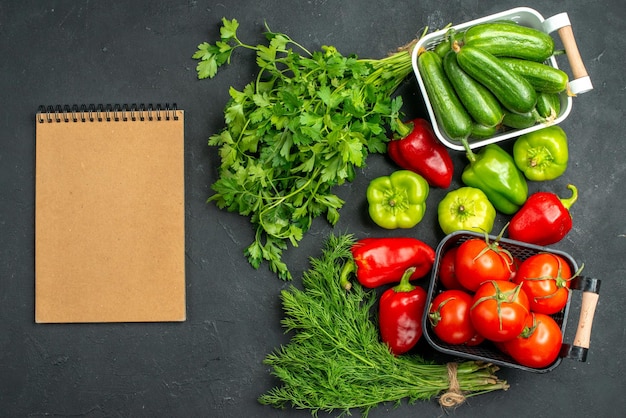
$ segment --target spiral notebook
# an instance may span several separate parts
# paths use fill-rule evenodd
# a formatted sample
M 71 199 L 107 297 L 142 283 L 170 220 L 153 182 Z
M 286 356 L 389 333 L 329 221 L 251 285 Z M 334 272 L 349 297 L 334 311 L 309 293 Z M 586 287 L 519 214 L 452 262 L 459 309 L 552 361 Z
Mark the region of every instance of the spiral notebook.
M 184 182 L 184 112 L 174 106 L 113 105 L 41 107 L 36 115 L 35 278 L 35 322 L 40 323 L 148 322 L 184 321 L 186 317 L 185 283 Z

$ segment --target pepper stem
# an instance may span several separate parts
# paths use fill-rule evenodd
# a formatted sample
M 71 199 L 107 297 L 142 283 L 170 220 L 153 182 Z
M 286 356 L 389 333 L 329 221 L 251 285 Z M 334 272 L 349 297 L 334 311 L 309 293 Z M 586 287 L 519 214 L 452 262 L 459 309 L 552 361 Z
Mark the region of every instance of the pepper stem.
M 463 145 L 466 151 L 466 156 L 470 163 L 471 164 L 475 162 L 476 160 L 476 155 L 471 149 L 468 142 L 467 138 L 461 138 L 462 145 Z
M 398 117 L 395 121 L 397 128 L 397 132 L 399 133 L 400 137 L 400 138 L 404 138 L 408 136 L 413 130 L 414 129 L 413 124 L 414 123 L 406 123 L 402 122 Z
M 577 187 L 571 184 L 568 184 L 566 187 L 572 191 L 572 196 L 569 198 L 561 198 L 559 199 L 562 204 L 565 208 L 569 210 L 571 206 L 575 203 L 578 197 L 578 192 Z
M 399 284 L 392 288 L 396 292 L 409 292 L 415 289 L 415 286 L 410 283 L 411 276 L 412 276 L 416 269 L 416 267 L 410 267 L 404 272 Z
M 340 283 L 341 287 L 347 291 L 351 289 L 352 285 L 349 279 L 349 276 L 356 271 L 356 264 L 353 259 L 349 259 L 344 265 L 340 273 Z

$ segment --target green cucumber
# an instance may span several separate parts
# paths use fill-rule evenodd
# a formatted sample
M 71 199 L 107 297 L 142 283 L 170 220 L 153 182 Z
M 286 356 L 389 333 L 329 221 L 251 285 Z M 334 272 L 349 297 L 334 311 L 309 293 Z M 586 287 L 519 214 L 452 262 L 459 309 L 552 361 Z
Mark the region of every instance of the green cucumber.
M 486 126 L 475 122 L 472 126 L 471 135 L 470 133 L 470 138 L 475 139 L 487 139 L 492 137 L 496 134 L 498 127 L 494 126 Z
M 443 59 L 448 52 L 452 49 L 452 43 L 456 41 L 456 42 L 460 42 L 463 40 L 464 34 L 463 32 L 457 32 L 452 29 L 450 29 L 446 34 L 443 41 L 436 45 L 433 50 Z
M 472 122 L 471 118 L 463 106 L 443 70 L 441 58 L 432 50 L 424 50 L 419 53 L 417 61 L 418 70 L 422 80 L 437 122 L 447 136 L 454 140 L 458 141 L 467 138 L 471 132 Z
M 550 120 L 554 120 L 559 115 L 561 106 L 560 95 L 556 93 L 547 93 L 543 92 L 538 94 L 538 96 L 536 108 L 539 115 L 543 118 Z
M 492 54 L 475 47 L 465 45 L 461 48 L 454 44 L 453 49 L 457 55 L 457 61 L 460 67 L 469 75 L 489 89 L 505 108 L 516 113 L 525 113 L 531 111 L 535 106 L 537 98 L 537 93 L 530 83 L 520 75 L 510 70 L 503 65 L 500 59 Z
M 509 128 L 518 129 L 524 129 L 535 125 L 541 118 L 539 118 L 537 112 L 533 109 L 532 111 L 521 114 L 512 112 L 505 112 L 502 122 L 502 125 Z
M 568 76 L 564 71 L 546 64 L 517 58 L 501 57 L 500 60 L 509 69 L 516 72 L 524 77 L 538 92 L 558 93 L 566 89 L 569 81 Z
M 461 102 L 472 118 L 478 123 L 490 127 L 498 125 L 501 121 L 504 115 L 503 109 L 498 100 L 487 88 L 468 75 L 458 64 L 455 51 L 450 51 L 443 57 L 443 65 L 444 71 L 451 83 Z
M 560 98 L 558 93 L 538 93 L 536 107 L 532 111 L 522 114 L 510 112 L 505 112 L 502 122 L 502 125 L 510 128 L 519 129 L 524 129 L 533 126 L 538 123 L 548 123 L 553 121 L 558 117 L 560 110 Z
M 464 44 L 479 48 L 496 56 L 503 56 L 514 57 L 539 62 L 543 62 L 554 53 L 554 39 L 548 34 L 539 30 L 521 25 L 514 25 L 498 22 L 488 22 L 475 25 L 469 28 L 465 33 L 464 40 Z

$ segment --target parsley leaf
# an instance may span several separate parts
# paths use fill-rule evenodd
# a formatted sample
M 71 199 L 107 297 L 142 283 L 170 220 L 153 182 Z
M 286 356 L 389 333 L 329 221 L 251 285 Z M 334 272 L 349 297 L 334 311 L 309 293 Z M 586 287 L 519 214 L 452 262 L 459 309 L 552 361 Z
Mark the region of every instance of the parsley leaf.
M 238 21 L 235 19 L 229 20 L 225 18 L 222 18 L 222 27 L 220 28 L 220 32 L 222 39 L 227 39 L 236 38 L 236 32 L 239 26 Z
M 220 163 L 218 180 L 211 186 L 215 193 L 207 200 L 215 202 L 218 207 L 248 217 L 255 230 L 255 240 L 243 251 L 251 265 L 257 269 L 264 261 L 281 279 L 292 279 L 288 267 L 282 260 L 282 254 L 290 245 L 296 247 L 315 219 L 323 214 L 331 225 L 335 225 L 344 202 L 331 192 L 333 187 L 354 179 L 356 168 L 363 167 L 369 154 L 385 152 L 389 131 L 397 133 L 402 102 L 400 97 L 391 98 L 397 87 L 412 71 L 410 51 L 402 50 L 381 59 L 361 59 L 353 55 L 343 55 L 334 46 L 324 46 L 312 53 L 285 34 L 271 31 L 266 25 L 267 44 L 249 45 L 240 41 L 237 35 L 238 21 L 223 18 L 219 40 L 213 44 L 202 42 L 191 58 L 198 60 L 197 73 L 199 79 L 214 77 L 222 65 L 229 63 L 235 50 L 241 48 L 255 52 L 258 76 L 241 90 L 230 87 L 230 99 L 224 107 L 224 130 L 210 137 L 208 143 L 219 148 Z

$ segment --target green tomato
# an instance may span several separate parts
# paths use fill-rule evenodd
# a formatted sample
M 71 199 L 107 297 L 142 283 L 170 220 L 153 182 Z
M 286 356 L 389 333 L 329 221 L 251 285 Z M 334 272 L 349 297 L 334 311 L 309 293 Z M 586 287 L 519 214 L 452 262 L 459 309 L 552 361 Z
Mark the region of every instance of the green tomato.
M 418 224 L 423 218 L 426 208 L 426 199 L 429 193 L 429 186 L 426 180 L 420 175 L 408 170 L 397 170 L 389 176 L 379 177 L 371 181 L 367 190 L 367 198 L 369 206 L 369 213 L 372 220 L 379 226 L 386 229 L 411 228 Z
M 440 201 L 438 208 L 438 218 L 439 224 L 444 233 L 449 234 L 453 232 L 462 230 L 489 233 L 492 231 L 496 215 L 496 211 L 493 205 L 483 191 L 474 187 L 461 187 L 461 188 L 448 192 L 444 198 Z

